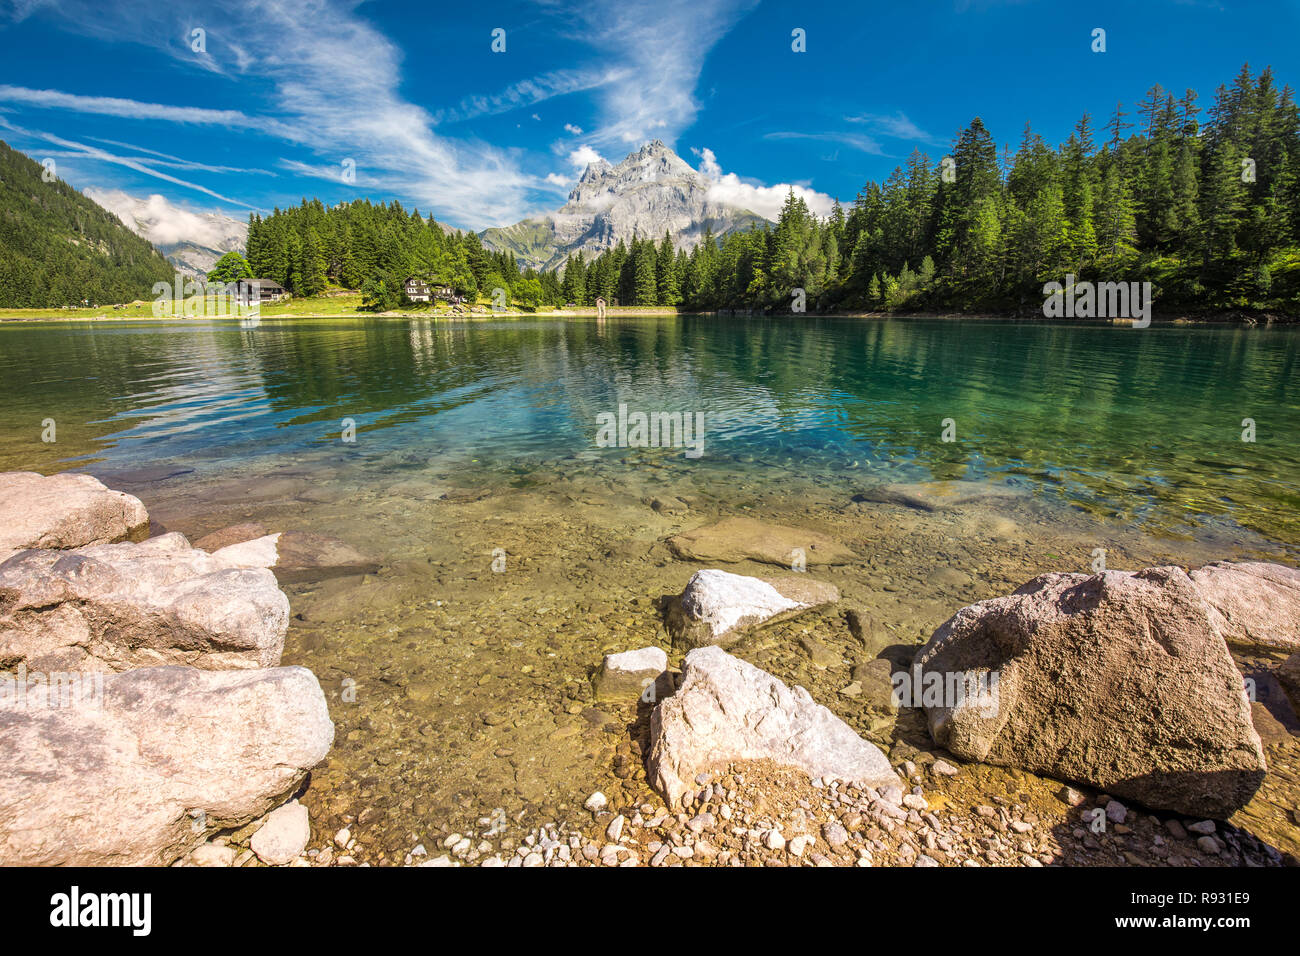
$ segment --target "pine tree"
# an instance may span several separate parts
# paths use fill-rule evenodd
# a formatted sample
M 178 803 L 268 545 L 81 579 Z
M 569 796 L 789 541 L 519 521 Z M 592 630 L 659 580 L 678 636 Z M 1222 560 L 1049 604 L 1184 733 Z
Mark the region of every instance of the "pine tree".
M 658 293 L 656 270 L 656 254 L 653 242 L 647 240 L 635 245 L 632 255 L 632 265 L 633 285 L 631 305 L 652 306 L 656 304 Z
M 658 252 L 656 264 L 657 304 L 664 306 L 676 306 L 681 300 L 675 261 L 675 255 L 670 232 L 666 230 Z

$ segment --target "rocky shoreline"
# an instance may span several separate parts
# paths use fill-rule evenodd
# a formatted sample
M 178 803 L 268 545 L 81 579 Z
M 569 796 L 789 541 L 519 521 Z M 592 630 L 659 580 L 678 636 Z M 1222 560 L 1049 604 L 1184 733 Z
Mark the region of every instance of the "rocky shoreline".
M 1266 769 L 1259 719 L 1228 645 L 1291 653 L 1275 677 L 1295 697 L 1300 608 L 1300 574 L 1282 565 L 1213 563 L 1190 573 L 1171 567 L 1092 575 L 1043 575 L 1008 596 L 961 608 L 915 657 L 918 675 L 985 674 L 970 699 L 907 700 L 928 722 L 932 748 L 896 743 L 886 754 L 809 695 L 723 649 L 744 636 L 799 616 L 834 610 L 841 596 L 815 569 L 847 560 L 831 541 L 799 529 L 745 519 L 725 519 L 667 540 L 675 558 L 706 565 L 746 560 L 784 566 L 797 549 L 796 569 L 760 579 L 705 566 L 661 610 L 681 671 L 660 646 L 612 652 L 593 675 L 592 701 L 606 708 L 604 731 L 623 736 L 614 771 L 630 785 L 615 801 L 594 792 L 579 816 L 525 829 L 499 809 L 486 811 L 475 828 L 415 835 L 407 854 L 372 862 L 413 865 L 1276 865 L 1294 859 L 1226 820 L 1259 788 Z M 290 608 L 278 583 L 372 570 L 376 563 L 338 540 L 246 522 L 190 542 L 178 534 L 148 534 L 144 505 L 85 476 L 0 475 L 4 506 L 25 520 L 0 523 L 19 530 L 0 536 L 0 673 L 58 672 L 99 675 L 98 709 L 2 701 L 7 782 L 0 786 L 0 862 L 189 865 L 368 865 L 364 812 L 333 835 L 313 834 L 303 796 L 334 738 L 321 683 L 305 668 L 279 668 Z M 894 697 L 900 667 L 883 655 L 856 668 L 843 696 Z M 80 786 L 80 774 L 101 772 L 131 746 L 150 754 L 149 766 L 124 765 L 107 800 Z M 205 773 L 186 793 L 167 790 L 175 768 L 196 763 Z M 1025 778 L 1019 787 L 991 793 L 986 774 L 995 766 Z M 85 822 L 82 830 L 30 815 L 40 805 Z M 997 688 L 997 707 L 978 695 Z

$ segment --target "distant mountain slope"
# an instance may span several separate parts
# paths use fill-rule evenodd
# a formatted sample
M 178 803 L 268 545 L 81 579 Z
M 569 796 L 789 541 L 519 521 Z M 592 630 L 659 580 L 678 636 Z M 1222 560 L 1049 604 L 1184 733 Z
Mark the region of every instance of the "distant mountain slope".
M 0 141 L 0 307 L 48 308 L 82 303 L 105 304 L 151 298 L 151 289 L 156 281 L 172 282 L 175 270 L 150 243 L 131 232 L 112 214 L 61 180 L 42 181 L 43 166 Z
M 246 248 L 248 224 L 218 213 L 195 213 L 174 205 L 158 193 L 142 199 L 118 190 L 105 191 L 87 187 L 85 194 L 115 215 L 136 234 L 150 240 L 179 271 L 190 276 L 203 277 L 225 253 L 232 251 L 243 252 Z
M 591 255 L 615 247 L 619 241 L 630 242 L 634 236 L 661 240 L 666 230 L 672 233 L 675 246 L 691 249 L 698 244 L 706 226 L 718 237 L 768 222 L 758 214 L 708 198 L 711 182 L 657 139 L 613 166 L 603 160 L 589 165 L 561 209 L 541 219 L 526 220 L 508 227 L 487 229 L 480 234 L 485 246 L 495 251 L 511 251 L 522 264 L 549 271 L 562 266 L 569 255 L 581 250 Z

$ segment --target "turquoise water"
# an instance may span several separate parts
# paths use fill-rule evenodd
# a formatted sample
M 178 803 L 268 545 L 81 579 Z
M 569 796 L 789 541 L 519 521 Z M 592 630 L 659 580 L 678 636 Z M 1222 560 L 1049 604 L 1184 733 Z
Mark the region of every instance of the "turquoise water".
M 0 468 L 49 471 L 74 467 L 102 474 L 159 463 L 206 472 L 281 456 L 349 456 L 388 469 L 404 460 L 463 462 L 526 482 L 568 460 L 567 470 L 609 456 L 727 480 L 738 469 L 774 483 L 789 474 L 845 475 L 860 480 L 1000 479 L 1148 529 L 1193 535 L 1206 524 L 1240 525 L 1290 547 L 1300 544 L 1300 338 L 1288 330 L 1021 323 L 993 320 L 738 319 L 645 317 L 592 320 L 285 319 L 243 329 L 237 321 L 23 323 L 0 326 Z M 689 459 L 682 449 L 601 448 L 597 445 L 598 415 L 628 410 L 705 413 L 703 456 Z M 42 421 L 56 422 L 56 442 L 42 442 Z M 356 442 L 343 442 L 344 419 L 355 421 Z M 1243 419 L 1254 420 L 1255 441 L 1243 442 Z
M 853 553 L 847 565 L 811 568 L 893 648 L 922 643 L 961 606 L 1005 594 L 1046 570 L 1088 571 L 1099 547 L 1113 569 L 1255 557 L 1300 558 L 1295 334 L 1278 330 L 1019 324 L 997 320 L 625 318 L 594 320 L 287 319 L 242 329 L 237 321 L 0 324 L 0 469 L 86 470 L 143 499 L 156 526 L 196 539 L 239 522 L 336 536 L 372 559 L 379 570 L 284 584 L 292 612 L 282 662 L 310 667 L 324 690 L 337 735 L 304 796 L 316 835 L 348 826 L 365 843 L 358 860 L 397 863 L 418 842 L 433 847 L 501 812 L 521 827 L 591 819 L 581 804 L 597 788 L 619 807 L 651 799 L 628 733 L 608 733 L 633 715 L 592 698 L 590 679 L 604 654 L 656 645 L 677 655 L 665 630 L 658 598 L 680 592 L 699 563 L 673 557 L 667 538 L 736 515 L 822 532 Z M 842 692 L 866 653 L 838 610 L 806 615 L 745 638 L 731 650 L 790 684 L 800 684 L 873 743 L 923 742 L 917 726 Z M 703 455 L 688 458 L 686 448 L 601 447 L 599 421 L 620 410 L 704 415 Z M 852 497 L 878 483 L 908 483 L 908 493 L 938 494 L 930 479 L 970 479 L 971 505 L 931 511 Z M 1263 802 L 1263 836 L 1292 848 L 1294 792 L 1284 783 Z M 976 803 L 1035 786 L 987 767 Z M 839 665 L 818 665 L 803 642 L 828 648 Z M 1059 784 L 1044 780 L 1034 792 L 1053 807 Z M 762 576 L 773 567 L 744 561 L 728 569 Z M 1242 418 L 1255 419 L 1256 442 L 1241 442 Z M 1289 781 L 1292 757 L 1269 758 Z M 356 441 L 343 441 L 344 419 L 355 421 Z M 56 441 L 41 441 L 48 418 Z

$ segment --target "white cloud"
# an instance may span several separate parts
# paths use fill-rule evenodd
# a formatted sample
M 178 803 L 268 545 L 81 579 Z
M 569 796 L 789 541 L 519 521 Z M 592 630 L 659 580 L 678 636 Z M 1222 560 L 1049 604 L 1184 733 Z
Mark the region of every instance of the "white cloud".
M 717 180 L 722 174 L 720 166 L 713 151 L 708 148 L 691 148 L 694 154 L 702 158 L 698 170 L 706 179 Z
M 144 199 L 133 197 L 120 190 L 102 190 L 88 188 L 83 191 L 89 198 L 115 215 L 131 229 L 137 231 L 157 245 L 170 245 L 182 242 L 190 242 L 207 247 L 221 249 L 229 248 L 233 239 L 241 246 L 247 234 L 247 224 L 217 214 L 193 212 L 175 205 L 159 194 L 154 194 Z
M 545 177 L 547 182 L 557 187 L 566 188 L 570 187 L 573 182 L 572 177 L 567 177 L 557 173 L 550 173 Z
M 591 146 L 585 144 L 570 152 L 568 158 L 571 165 L 580 170 L 584 169 L 591 163 L 603 161 L 603 157 Z
M 582 128 L 572 123 L 566 123 L 564 126 L 565 131 L 575 136 L 583 134 Z
M 734 173 L 723 173 L 714 153 L 709 147 L 692 151 L 701 158 L 698 172 L 711 182 L 708 194 L 710 200 L 750 210 L 772 221 L 776 220 L 789 193 L 804 199 L 812 213 L 820 217 L 829 216 L 835 203 L 833 197 L 799 184 L 777 184 L 768 186 L 752 181 L 743 180 Z

